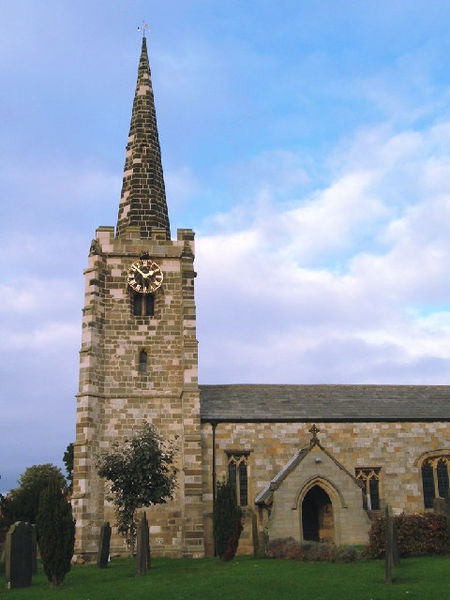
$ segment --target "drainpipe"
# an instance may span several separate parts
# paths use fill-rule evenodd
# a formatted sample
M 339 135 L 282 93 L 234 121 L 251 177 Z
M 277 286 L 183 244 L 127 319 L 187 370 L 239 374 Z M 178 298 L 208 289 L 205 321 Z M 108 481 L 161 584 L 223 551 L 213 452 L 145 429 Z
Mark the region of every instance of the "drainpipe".
M 216 496 L 216 448 L 215 437 L 217 422 L 211 422 L 212 430 L 212 480 L 213 502 L 214 507 Z
M 212 430 L 212 481 L 213 503 L 213 511 L 214 511 L 216 496 L 216 441 L 215 437 L 217 424 L 216 420 L 211 422 Z M 217 556 L 215 544 L 214 539 L 214 534 L 213 536 L 214 552 L 214 556 Z

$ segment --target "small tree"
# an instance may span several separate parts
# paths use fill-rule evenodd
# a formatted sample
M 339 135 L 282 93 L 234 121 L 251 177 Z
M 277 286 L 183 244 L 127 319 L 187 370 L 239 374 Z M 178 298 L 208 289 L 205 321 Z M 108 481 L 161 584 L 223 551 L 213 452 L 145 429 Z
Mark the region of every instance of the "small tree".
M 37 519 L 37 528 L 39 539 L 39 546 L 44 570 L 51 585 L 55 587 L 60 587 L 66 574 L 70 569 L 74 550 L 75 530 L 75 522 L 72 516 L 71 506 L 59 482 L 53 478 L 45 490 L 41 494 Z
M 235 487 L 229 480 L 222 482 L 217 482 L 217 489 L 214 507 L 213 524 L 214 522 L 214 538 L 216 553 L 222 560 L 227 561 L 231 560 L 235 555 L 238 545 L 240 535 L 242 531 L 242 512 L 240 508 L 237 504 Z
M 67 477 L 66 477 L 68 485 L 69 490 L 72 491 L 73 487 L 73 473 L 74 451 L 74 443 L 69 443 L 63 456 L 63 460 L 66 470 Z
M 130 438 L 125 440 L 123 444 L 113 443 L 111 452 L 102 454 L 98 460 L 98 475 L 111 482 L 110 492 L 107 499 L 115 505 L 116 522 L 119 533 L 126 539 L 131 555 L 134 551 L 136 535 L 135 511 L 140 507 L 163 503 L 173 498 L 177 470 L 173 463 L 174 453 L 173 445 L 163 440 L 151 424 L 145 422 Z
M 1 497 L 0 500 L 1 521 L 3 526 L 8 527 L 17 520 L 27 521 L 34 524 L 36 522 L 39 506 L 40 494 L 49 484 L 50 479 L 55 478 L 60 488 L 64 489 L 66 485 L 66 481 L 60 469 L 54 465 L 50 463 L 28 467 L 19 479 L 19 487 L 12 489 L 7 497 Z

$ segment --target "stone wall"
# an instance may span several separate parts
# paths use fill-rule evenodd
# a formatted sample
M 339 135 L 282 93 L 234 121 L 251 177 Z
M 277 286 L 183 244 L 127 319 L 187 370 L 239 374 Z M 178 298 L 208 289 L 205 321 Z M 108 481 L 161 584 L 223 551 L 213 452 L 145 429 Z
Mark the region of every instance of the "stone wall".
M 97 241 L 92 245 L 88 268 L 85 272 L 86 289 L 80 362 L 80 381 L 77 416 L 77 439 L 75 444 L 73 505 L 77 523 L 76 554 L 91 561 L 97 551 L 99 528 L 104 521 L 113 520 L 110 507 L 106 505 L 104 483 L 96 477 L 95 456 L 114 441 L 123 439 L 144 420 L 151 421 L 166 439 L 176 439 L 179 474 L 174 501 L 148 511 L 154 552 L 171 556 L 203 556 L 201 457 L 195 302 L 194 297 L 194 233 L 190 230 L 178 230 L 178 240 L 165 240 L 166 231 L 154 229 L 153 239 L 141 239 L 139 229 L 132 226 L 117 240 L 112 227 L 102 227 L 97 230 Z M 132 315 L 127 276 L 128 269 L 144 250 L 159 264 L 164 277 L 163 285 L 155 292 L 155 313 L 153 317 L 137 317 Z M 147 372 L 138 371 L 138 357 L 142 348 L 148 352 Z M 123 540 L 114 534 L 111 541 L 111 552 L 124 551 Z
M 382 502 L 389 502 L 397 514 L 403 511 L 410 513 L 424 511 L 421 473 L 417 461 L 423 453 L 449 447 L 450 424 L 446 422 L 430 423 L 426 422 L 380 423 L 317 423 L 320 430 L 318 436 L 323 447 L 354 476 L 356 467 L 381 467 L 380 496 Z M 250 450 L 248 473 L 249 481 L 249 508 L 258 516 L 258 531 L 261 538 L 263 526 L 267 525 L 267 511 L 258 511 L 254 504 L 254 499 L 283 468 L 298 449 L 308 447 L 311 437 L 310 430 L 312 423 L 219 423 L 216 428 L 216 468 L 217 480 L 227 476 L 227 450 Z M 208 423 L 202 423 L 204 520 L 206 533 L 211 530 L 210 522 L 212 510 L 212 426 Z M 360 511 L 346 509 L 348 524 L 343 524 L 342 540 L 357 540 L 357 532 L 362 529 Z M 247 517 L 240 552 L 250 554 L 253 550 L 251 530 L 251 519 Z M 301 492 L 302 483 L 299 478 L 302 468 L 300 463 L 297 479 L 297 494 Z M 331 478 L 337 489 L 342 488 L 342 483 L 335 475 Z M 207 536 L 205 543 L 208 553 L 213 545 Z M 296 532 L 300 535 L 300 521 L 297 517 L 295 523 Z M 272 514 L 276 509 L 277 491 L 274 496 Z M 296 479 L 291 475 L 287 480 L 290 487 Z M 361 495 L 358 491 L 358 506 L 362 506 Z M 364 537 L 368 531 L 364 528 Z

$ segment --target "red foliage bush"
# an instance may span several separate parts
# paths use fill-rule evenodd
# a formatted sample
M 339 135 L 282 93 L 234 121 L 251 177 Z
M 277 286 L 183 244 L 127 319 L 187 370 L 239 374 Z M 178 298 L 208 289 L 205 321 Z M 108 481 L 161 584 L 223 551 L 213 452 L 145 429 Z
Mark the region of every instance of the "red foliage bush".
M 240 520 L 236 520 L 235 523 L 232 535 L 228 538 L 225 552 L 220 556 L 221 560 L 226 562 L 233 559 L 236 553 L 238 545 L 240 535 L 242 528 Z
M 450 551 L 447 529 L 447 521 L 445 516 L 431 513 L 408 515 L 404 513 L 394 518 L 397 526 L 399 555 L 404 557 L 446 553 Z M 384 557 L 385 547 L 385 518 L 383 517 L 373 522 L 369 535 L 369 543 L 366 549 L 366 554 L 374 558 Z

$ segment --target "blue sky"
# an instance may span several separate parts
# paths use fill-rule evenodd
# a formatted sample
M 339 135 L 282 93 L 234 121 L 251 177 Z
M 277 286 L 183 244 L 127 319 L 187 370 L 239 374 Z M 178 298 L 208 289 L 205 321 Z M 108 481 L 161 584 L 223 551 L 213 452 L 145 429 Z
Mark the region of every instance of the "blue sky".
M 0 492 L 10 489 L 27 466 L 45 462 L 60 464 L 65 447 L 74 437 L 83 286 L 82 271 L 96 226 L 116 224 L 126 140 L 141 44 L 136 28 L 144 18 L 150 25 L 149 47 L 172 231 L 191 226 L 197 233 L 197 303 L 201 383 L 449 383 L 450 343 L 449 223 L 450 210 L 450 6 L 445 1 L 266 1 L 167 0 L 162 2 L 17 0 L 0 2 L 0 110 L 3 118 L 0 145 L 1 215 L 0 346 L 1 382 Z

